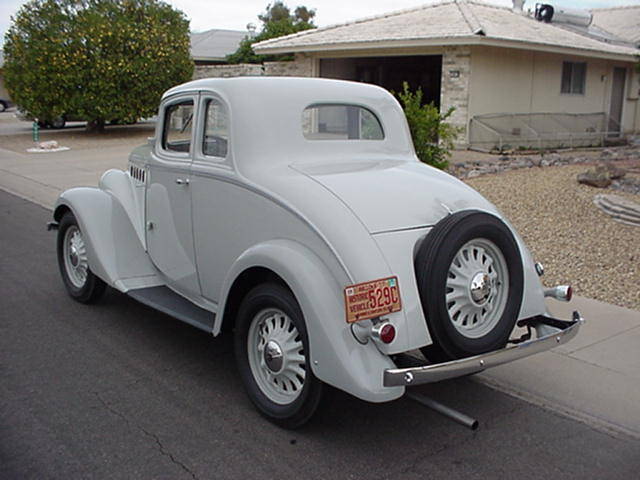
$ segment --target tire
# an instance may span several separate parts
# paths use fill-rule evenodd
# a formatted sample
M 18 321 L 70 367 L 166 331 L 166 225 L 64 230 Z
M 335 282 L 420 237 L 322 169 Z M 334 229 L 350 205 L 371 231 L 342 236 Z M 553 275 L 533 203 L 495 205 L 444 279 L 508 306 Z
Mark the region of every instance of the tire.
M 292 429 L 300 427 L 309 420 L 316 410 L 322 397 L 323 385 L 313 374 L 308 361 L 309 345 L 306 327 L 301 309 L 292 293 L 284 286 L 273 283 L 258 285 L 248 293 L 242 302 L 237 315 L 234 336 L 234 349 L 239 373 L 249 397 L 259 411 L 271 421 L 282 427 Z
M 4 101 L 0 101 L 0 113 L 6 111 L 8 107 L 7 105 Z
M 60 272 L 67 291 L 72 298 L 78 302 L 88 304 L 97 301 L 103 294 L 107 285 L 99 278 L 92 273 L 89 267 L 85 243 L 75 216 L 70 212 L 66 212 L 59 223 L 57 239 L 57 255 Z
M 63 115 L 62 116 L 56 117 L 48 122 L 49 126 L 54 129 L 60 129 L 64 128 L 66 124 L 66 120 Z
M 437 224 L 419 248 L 415 261 L 416 276 L 422 305 L 433 344 L 420 350 L 431 361 L 440 362 L 463 358 L 488 352 L 504 347 L 514 327 L 521 306 L 523 291 L 523 268 L 518 246 L 509 228 L 495 216 L 477 211 L 464 211 L 446 217 Z

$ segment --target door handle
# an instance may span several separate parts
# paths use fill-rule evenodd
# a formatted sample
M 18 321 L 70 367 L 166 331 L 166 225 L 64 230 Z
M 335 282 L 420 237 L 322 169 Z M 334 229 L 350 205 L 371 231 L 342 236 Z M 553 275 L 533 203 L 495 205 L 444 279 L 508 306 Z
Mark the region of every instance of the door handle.
M 179 185 L 183 185 L 188 186 L 190 182 L 188 178 L 184 179 L 178 178 L 176 178 L 175 183 Z

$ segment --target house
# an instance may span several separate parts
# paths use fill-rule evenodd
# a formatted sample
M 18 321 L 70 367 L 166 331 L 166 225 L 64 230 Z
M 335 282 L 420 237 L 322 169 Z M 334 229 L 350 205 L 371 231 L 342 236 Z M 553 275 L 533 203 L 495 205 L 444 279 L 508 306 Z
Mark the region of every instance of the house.
M 445 111 L 450 107 L 456 108 L 449 121 L 461 128 L 460 146 L 482 149 L 588 145 L 601 142 L 610 137 L 637 133 L 640 128 L 639 75 L 634 68 L 640 51 L 637 44 L 640 8 L 608 9 L 570 14 L 557 7 L 551 21 L 540 21 L 523 10 L 523 1 L 514 0 L 513 9 L 471 0 L 444 0 L 439 2 L 383 15 L 307 31 L 258 43 L 253 48 L 259 54 L 294 53 L 297 62 L 306 64 L 312 76 L 335 78 L 375 83 L 393 91 L 399 91 L 404 80 L 413 88 L 421 87 L 427 99 Z
M 191 34 L 191 54 L 196 66 L 201 65 L 207 65 L 222 64 L 226 62 L 226 56 L 236 51 L 240 43 L 250 32 L 242 31 L 218 29 L 211 29 L 206 31 Z

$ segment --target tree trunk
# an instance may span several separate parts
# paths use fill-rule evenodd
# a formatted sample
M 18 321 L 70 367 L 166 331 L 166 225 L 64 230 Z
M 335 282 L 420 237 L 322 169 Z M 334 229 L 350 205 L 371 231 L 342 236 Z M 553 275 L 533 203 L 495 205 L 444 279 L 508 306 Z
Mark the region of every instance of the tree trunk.
M 88 120 L 86 130 L 87 132 L 98 133 L 104 133 L 105 129 L 105 120 L 103 119 L 97 119 L 89 121 Z

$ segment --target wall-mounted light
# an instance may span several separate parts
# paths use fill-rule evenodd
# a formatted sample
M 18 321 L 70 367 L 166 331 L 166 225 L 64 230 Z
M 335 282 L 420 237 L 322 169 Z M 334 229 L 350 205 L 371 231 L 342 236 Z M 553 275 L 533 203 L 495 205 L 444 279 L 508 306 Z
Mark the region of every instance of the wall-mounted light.
M 458 70 L 450 70 L 449 73 L 449 77 L 452 78 L 459 78 L 460 76 L 460 71 Z

